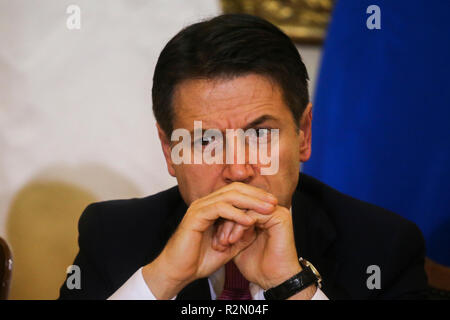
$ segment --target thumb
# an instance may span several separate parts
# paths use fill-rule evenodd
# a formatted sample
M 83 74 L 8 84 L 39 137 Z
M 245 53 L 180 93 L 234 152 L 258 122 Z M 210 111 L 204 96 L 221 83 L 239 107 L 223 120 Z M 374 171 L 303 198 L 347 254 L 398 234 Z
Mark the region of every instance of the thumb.
M 245 230 L 240 240 L 233 245 L 232 244 L 233 252 L 233 256 L 237 255 L 238 254 L 249 246 L 256 240 L 257 236 L 256 231 L 254 226 L 253 226 L 246 230 Z

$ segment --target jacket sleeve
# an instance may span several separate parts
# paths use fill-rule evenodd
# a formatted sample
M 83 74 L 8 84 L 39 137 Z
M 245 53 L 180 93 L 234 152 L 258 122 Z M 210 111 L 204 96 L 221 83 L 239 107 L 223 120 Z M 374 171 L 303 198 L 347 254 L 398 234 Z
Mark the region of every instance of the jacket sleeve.
M 75 272 L 68 273 L 66 280 L 61 286 L 59 299 L 69 300 L 80 299 L 107 299 L 111 289 L 108 284 L 101 264 L 104 260 L 100 249 L 105 239 L 102 238 L 102 225 L 100 220 L 101 210 L 101 204 L 96 203 L 88 206 L 81 215 L 78 225 L 79 235 L 78 237 L 79 251 L 72 265 L 78 266 L 81 287 L 68 286 L 67 282 L 74 283 Z
M 388 283 L 386 290 L 383 290 L 382 299 L 427 299 L 427 278 L 424 267 L 425 251 L 425 244 L 423 236 L 418 227 L 412 222 L 405 223 L 398 233 L 397 240 L 392 244 L 395 257 L 392 257 L 392 261 L 396 261 L 397 267 L 397 271 L 392 278 L 393 280 Z

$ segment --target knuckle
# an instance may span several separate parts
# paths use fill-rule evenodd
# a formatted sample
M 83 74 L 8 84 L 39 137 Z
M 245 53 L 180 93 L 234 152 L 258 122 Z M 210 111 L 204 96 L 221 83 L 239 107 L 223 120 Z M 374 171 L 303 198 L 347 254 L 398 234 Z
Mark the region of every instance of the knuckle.
M 230 190 L 225 193 L 227 194 L 225 194 L 228 199 L 232 198 L 236 198 L 239 194 L 240 193 L 235 190 Z
M 212 208 L 214 208 L 214 209 L 219 211 L 223 211 L 226 205 L 225 202 L 221 201 L 217 201 L 219 202 L 216 202 L 212 204 Z
M 227 201 L 233 201 L 233 200 L 238 198 L 240 193 L 238 191 L 234 190 L 228 190 L 223 194 L 223 198 Z

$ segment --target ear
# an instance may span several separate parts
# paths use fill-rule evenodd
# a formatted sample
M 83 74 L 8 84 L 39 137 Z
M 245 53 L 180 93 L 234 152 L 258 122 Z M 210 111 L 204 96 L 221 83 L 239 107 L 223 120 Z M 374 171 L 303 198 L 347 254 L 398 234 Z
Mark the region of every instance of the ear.
M 166 133 L 162 130 L 158 123 L 156 123 L 158 134 L 161 144 L 164 155 L 166 162 L 169 174 L 174 177 L 175 177 L 175 171 L 171 156 L 171 146 L 169 137 L 167 137 Z
M 311 155 L 312 130 L 312 105 L 310 101 L 304 111 L 302 116 L 300 120 L 300 139 L 299 158 L 302 163 L 308 161 Z

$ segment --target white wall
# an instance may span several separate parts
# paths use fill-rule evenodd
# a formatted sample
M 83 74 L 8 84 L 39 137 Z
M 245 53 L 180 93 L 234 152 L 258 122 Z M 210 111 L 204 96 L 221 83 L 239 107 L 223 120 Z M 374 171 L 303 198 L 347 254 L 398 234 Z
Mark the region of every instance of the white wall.
M 299 44 L 297 47 L 301 55 L 303 61 L 307 69 L 309 76 L 310 80 L 309 84 L 311 99 L 314 103 L 314 96 L 316 84 L 317 79 L 319 74 L 318 73 L 319 71 L 322 48 L 321 46 Z
M 12 208 L 26 186 L 45 181 L 70 185 L 85 191 L 96 200 L 142 196 L 157 192 L 175 184 L 175 180 L 168 175 L 158 141 L 151 109 L 151 90 L 153 70 L 160 51 L 166 42 L 185 25 L 220 12 L 219 2 L 214 0 L 44 0 L 0 0 L 0 236 L 10 238 L 16 224 L 8 230 L 9 215 L 15 212 Z M 314 84 L 320 50 L 316 47 L 299 47 Z M 67 30 L 66 25 L 66 8 L 70 3 L 81 7 L 81 30 Z M 30 199 L 32 212 L 34 202 Z
M 0 2 L 0 82 L 1 86 L 0 107 L 0 234 L 5 235 L 4 222 L 9 203 L 16 192 L 30 180 L 47 178 L 68 181 L 92 191 L 101 199 L 150 194 L 173 185 L 175 181 L 168 176 L 159 147 L 151 107 L 151 90 L 153 69 L 160 51 L 167 40 L 184 26 L 203 17 L 218 14 L 219 8 L 215 1 L 190 0 L 114 1 L 107 0 L 85 1 L 47 0 L 43 1 L 11 0 Z M 66 28 L 66 9 L 69 4 L 78 4 L 81 8 L 82 30 L 70 31 Z

